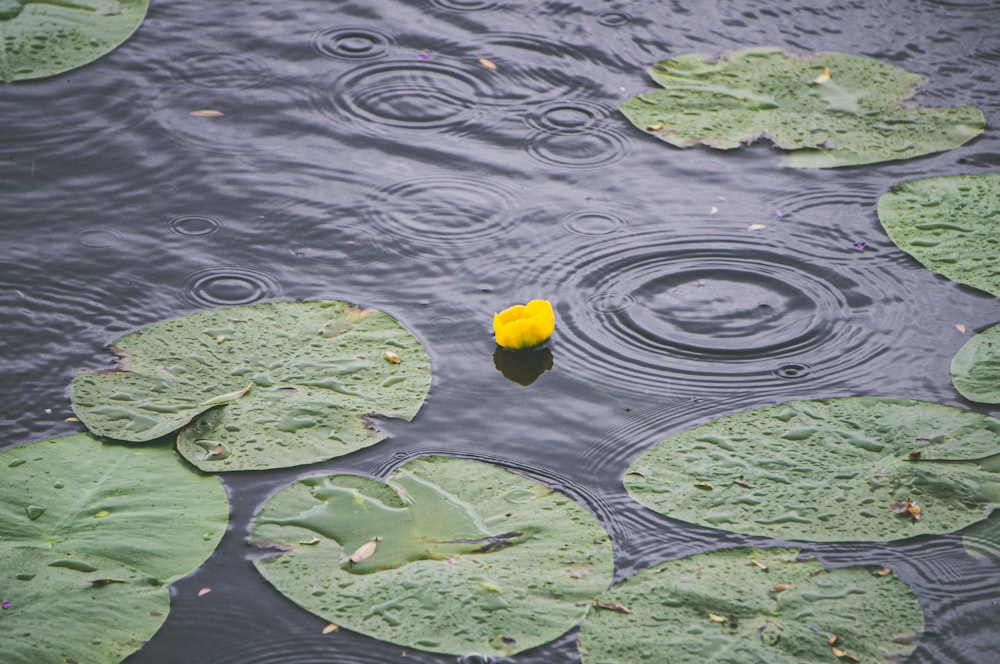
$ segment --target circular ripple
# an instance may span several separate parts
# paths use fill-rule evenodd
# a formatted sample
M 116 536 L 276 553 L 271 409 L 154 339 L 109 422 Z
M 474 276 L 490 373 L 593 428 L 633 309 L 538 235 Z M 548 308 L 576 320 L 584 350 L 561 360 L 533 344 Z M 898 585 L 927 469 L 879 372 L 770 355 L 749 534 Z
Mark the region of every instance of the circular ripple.
M 500 3 L 496 0 L 432 0 L 432 4 L 436 7 L 443 10 L 453 12 L 469 12 L 489 10 L 498 7 Z
M 880 270 L 831 269 L 817 264 L 813 256 L 763 245 L 760 238 L 714 239 L 707 243 L 703 237 L 684 239 L 662 232 L 646 232 L 600 242 L 534 261 L 530 273 L 517 278 L 557 296 L 560 368 L 628 392 L 659 396 L 698 397 L 743 389 L 784 391 L 793 377 L 800 386 L 832 385 L 877 374 L 896 336 L 906 328 L 873 329 L 879 319 L 903 320 L 915 315 L 921 304 L 904 301 L 892 292 L 899 286 Z
M 201 237 L 214 234 L 223 228 L 223 223 L 217 219 L 213 217 L 194 215 L 185 215 L 176 217 L 170 220 L 168 227 L 171 232 L 180 236 L 193 237 Z
M 383 126 L 412 129 L 435 129 L 458 126 L 471 119 L 477 107 L 477 99 L 489 94 L 483 81 L 459 66 L 437 61 L 400 61 L 373 63 L 355 68 L 337 80 L 333 86 L 333 103 L 352 117 L 365 121 L 368 130 Z
M 270 77 L 270 70 L 262 60 L 246 53 L 226 52 L 197 52 L 180 56 L 170 63 L 176 78 L 192 86 L 203 89 L 244 89 L 260 87 L 266 84 Z
M 624 229 L 629 223 L 626 219 L 613 213 L 594 210 L 581 210 L 565 215 L 561 221 L 562 226 L 568 233 L 588 237 L 602 237 L 614 234 Z
M 592 131 L 598 128 L 612 117 L 612 110 L 604 105 L 583 101 L 558 101 L 545 104 L 535 109 L 525 117 L 529 126 L 537 130 L 554 133 L 579 133 Z
M 562 168 L 594 168 L 606 166 L 622 160 L 628 151 L 629 139 L 617 132 L 601 132 L 603 133 L 539 134 L 530 139 L 526 148 L 530 157 L 539 163 Z
M 268 273 L 252 269 L 232 266 L 223 266 L 199 270 L 188 275 L 183 284 L 183 290 L 187 298 L 197 303 L 218 306 L 245 305 L 276 296 L 280 291 L 277 281 Z
M 610 11 L 603 11 L 596 14 L 594 14 L 599 24 L 610 27 L 618 27 L 626 25 L 631 22 L 632 18 L 630 15 L 622 12 Z
M 73 242 L 81 246 L 89 248 L 107 248 L 122 244 L 126 241 L 126 237 L 124 233 L 115 229 L 100 227 L 89 227 L 76 231 L 72 236 Z
M 479 245 L 491 239 L 508 234 L 519 221 L 513 212 L 513 193 L 493 180 L 458 176 L 454 177 L 432 177 L 401 181 L 378 191 L 372 198 L 366 211 L 366 216 L 379 232 L 395 236 L 400 242 L 389 243 L 404 253 L 415 247 L 451 249 Z
M 313 46 L 322 55 L 336 59 L 355 60 L 365 60 L 378 58 L 384 55 L 390 47 L 394 45 L 394 41 L 392 37 L 384 33 L 365 28 L 340 27 L 330 28 L 316 32 L 313 37 Z

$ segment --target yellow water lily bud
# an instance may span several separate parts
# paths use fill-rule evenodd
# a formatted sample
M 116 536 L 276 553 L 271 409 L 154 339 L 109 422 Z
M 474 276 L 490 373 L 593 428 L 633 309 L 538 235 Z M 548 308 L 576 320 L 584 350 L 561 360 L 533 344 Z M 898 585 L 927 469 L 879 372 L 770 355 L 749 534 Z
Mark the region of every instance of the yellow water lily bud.
M 524 349 L 539 345 L 549 339 L 554 331 L 555 321 L 553 310 L 550 302 L 546 300 L 533 300 L 524 305 L 516 305 L 500 313 L 495 313 L 493 325 L 497 344 L 502 347 L 510 349 Z

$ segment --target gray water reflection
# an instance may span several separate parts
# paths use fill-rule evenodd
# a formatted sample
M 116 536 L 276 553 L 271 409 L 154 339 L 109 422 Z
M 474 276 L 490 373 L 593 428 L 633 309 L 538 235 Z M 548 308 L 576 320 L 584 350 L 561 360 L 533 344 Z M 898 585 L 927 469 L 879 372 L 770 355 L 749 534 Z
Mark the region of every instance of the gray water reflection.
M 639 508 L 622 489 L 621 474 L 641 452 L 673 432 L 721 415 L 782 400 L 860 394 L 903 396 L 968 407 L 949 384 L 949 360 L 972 332 L 1000 320 L 998 301 L 934 276 L 893 246 L 880 228 L 874 208 L 878 195 L 903 178 L 994 171 L 1000 164 L 1000 139 L 995 128 L 960 149 L 907 162 L 831 171 L 790 171 L 766 144 L 727 153 L 673 150 L 629 128 L 615 110 L 625 98 L 652 87 L 644 67 L 665 55 L 774 43 L 798 52 L 838 50 L 884 59 L 930 77 L 920 96 L 932 105 L 978 104 L 992 127 L 999 123 L 1000 4 L 973 1 L 805 2 L 386 0 L 244 3 L 153 2 L 146 23 L 123 47 L 90 66 L 47 80 L 0 87 L 0 374 L 2 447 L 70 432 L 67 386 L 77 370 L 110 367 L 107 342 L 142 325 L 216 306 L 274 299 L 339 298 L 389 311 L 422 338 L 436 371 L 431 397 L 413 424 L 385 421 L 386 442 L 314 468 L 227 477 L 234 507 L 233 527 L 209 563 L 176 586 L 171 614 L 162 631 L 129 662 L 453 662 L 457 659 L 408 650 L 341 630 L 323 636 L 324 621 L 299 610 L 256 575 L 245 540 L 250 518 L 267 496 L 300 475 L 323 470 L 384 474 L 416 455 L 438 453 L 483 460 L 521 471 L 564 491 L 593 511 L 614 538 L 618 579 L 664 558 L 762 541 L 684 524 Z M 883 560 L 914 586 L 928 617 L 928 632 L 912 662 L 987 662 L 999 646 L 1000 562 L 965 556 L 957 536 L 898 543 L 813 546 L 835 564 Z M 550 297 L 558 310 L 551 365 L 523 387 L 495 367 L 491 313 L 534 297 Z M 573 633 L 510 662 L 578 662 Z M 190 115 L 206 108 L 223 113 L 214 119 Z

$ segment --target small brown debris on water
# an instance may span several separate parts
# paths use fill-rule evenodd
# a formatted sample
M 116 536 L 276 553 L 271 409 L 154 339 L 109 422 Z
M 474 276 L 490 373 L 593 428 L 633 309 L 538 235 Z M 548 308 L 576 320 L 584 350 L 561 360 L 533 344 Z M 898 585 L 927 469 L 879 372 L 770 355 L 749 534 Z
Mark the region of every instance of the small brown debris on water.
M 211 109 L 203 109 L 199 110 L 193 111 L 189 114 L 194 117 L 207 118 L 214 118 L 221 117 L 225 114 L 217 110 Z
M 489 59 L 484 58 L 480 58 L 478 61 L 482 66 L 492 71 L 497 71 L 497 65 Z

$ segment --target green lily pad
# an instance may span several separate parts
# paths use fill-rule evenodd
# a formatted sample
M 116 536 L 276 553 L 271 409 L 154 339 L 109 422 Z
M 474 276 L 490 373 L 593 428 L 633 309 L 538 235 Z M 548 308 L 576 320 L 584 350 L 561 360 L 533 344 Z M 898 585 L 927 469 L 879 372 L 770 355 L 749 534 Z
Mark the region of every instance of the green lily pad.
M 748 662 L 786 663 L 851 661 L 834 654 L 833 647 L 863 662 L 899 661 L 915 649 L 914 640 L 924 627 L 923 613 L 912 591 L 893 574 L 878 575 L 878 567 L 854 567 L 826 570 L 814 558 L 796 562 L 797 549 L 732 549 L 702 554 L 667 562 L 627 579 L 600 597 L 601 605 L 593 607 L 580 632 L 582 663 L 681 661 L 741 664 Z
M 1000 404 L 1000 325 L 995 325 L 980 333 L 975 335 L 965 343 L 953 359 L 951 365 L 951 373 L 954 386 L 965 398 L 979 403 Z
M 933 177 L 901 182 L 881 196 L 878 203 L 878 215 L 891 240 L 927 268 L 952 280 L 1000 296 L 1000 180 L 1000 173 Z
M 825 400 L 790 402 L 727 416 L 679 433 L 646 452 L 629 468 L 623 484 L 635 499 L 654 510 L 680 520 L 733 531 L 778 538 L 818 541 L 888 541 L 928 534 L 952 532 L 985 518 L 1000 501 L 1000 421 L 977 413 L 926 402 L 878 397 L 854 397 Z
M 52 76 L 87 64 L 110 52 L 129 38 L 138 28 L 144 19 L 148 9 L 149 0 L 0 0 L 0 80 L 7 81 L 30 79 Z
M 717 149 L 731 149 L 765 137 L 777 147 L 788 151 L 792 167 L 821 168 L 863 164 L 908 158 L 958 147 L 984 131 L 985 119 L 981 111 L 972 105 L 946 109 L 911 109 L 900 106 L 923 80 L 922 76 L 864 57 L 826 51 L 805 59 L 792 57 L 775 48 L 753 48 L 737 51 L 714 63 L 694 53 L 655 63 L 648 73 L 663 89 L 632 97 L 620 109 L 635 126 L 672 145 L 686 148 L 700 143 Z M 819 83 L 826 67 L 831 74 L 828 80 Z
M 119 661 L 147 641 L 165 620 L 170 602 L 167 584 L 193 571 L 212 553 L 226 529 L 229 510 L 227 495 L 217 478 L 199 474 L 176 460 L 174 451 L 161 445 L 132 449 L 122 445 L 105 444 L 84 433 L 33 443 L 0 451 L 0 595 L 10 606 L 0 612 L 4 662 Z
M 587 603 L 608 587 L 614 570 L 609 541 L 597 521 L 578 504 L 538 483 L 493 466 L 465 460 L 431 457 L 411 461 L 383 482 L 347 475 L 312 476 L 281 491 L 266 504 L 250 531 L 255 544 L 278 546 L 282 554 L 255 563 L 265 578 L 298 605 L 343 627 L 400 645 L 438 653 L 508 655 L 551 641 L 576 625 L 585 615 Z
M 124 360 L 120 371 L 76 376 L 70 401 L 76 414 L 93 433 L 113 439 L 137 442 L 150 441 L 186 427 L 177 437 L 180 454 L 204 471 L 224 471 L 283 467 L 321 461 L 371 445 L 385 437 L 364 416 L 375 413 L 409 420 L 417 413 L 430 387 L 429 358 L 418 341 L 388 314 L 358 308 L 341 301 L 278 302 L 208 311 L 160 323 L 116 340 L 113 348 Z

